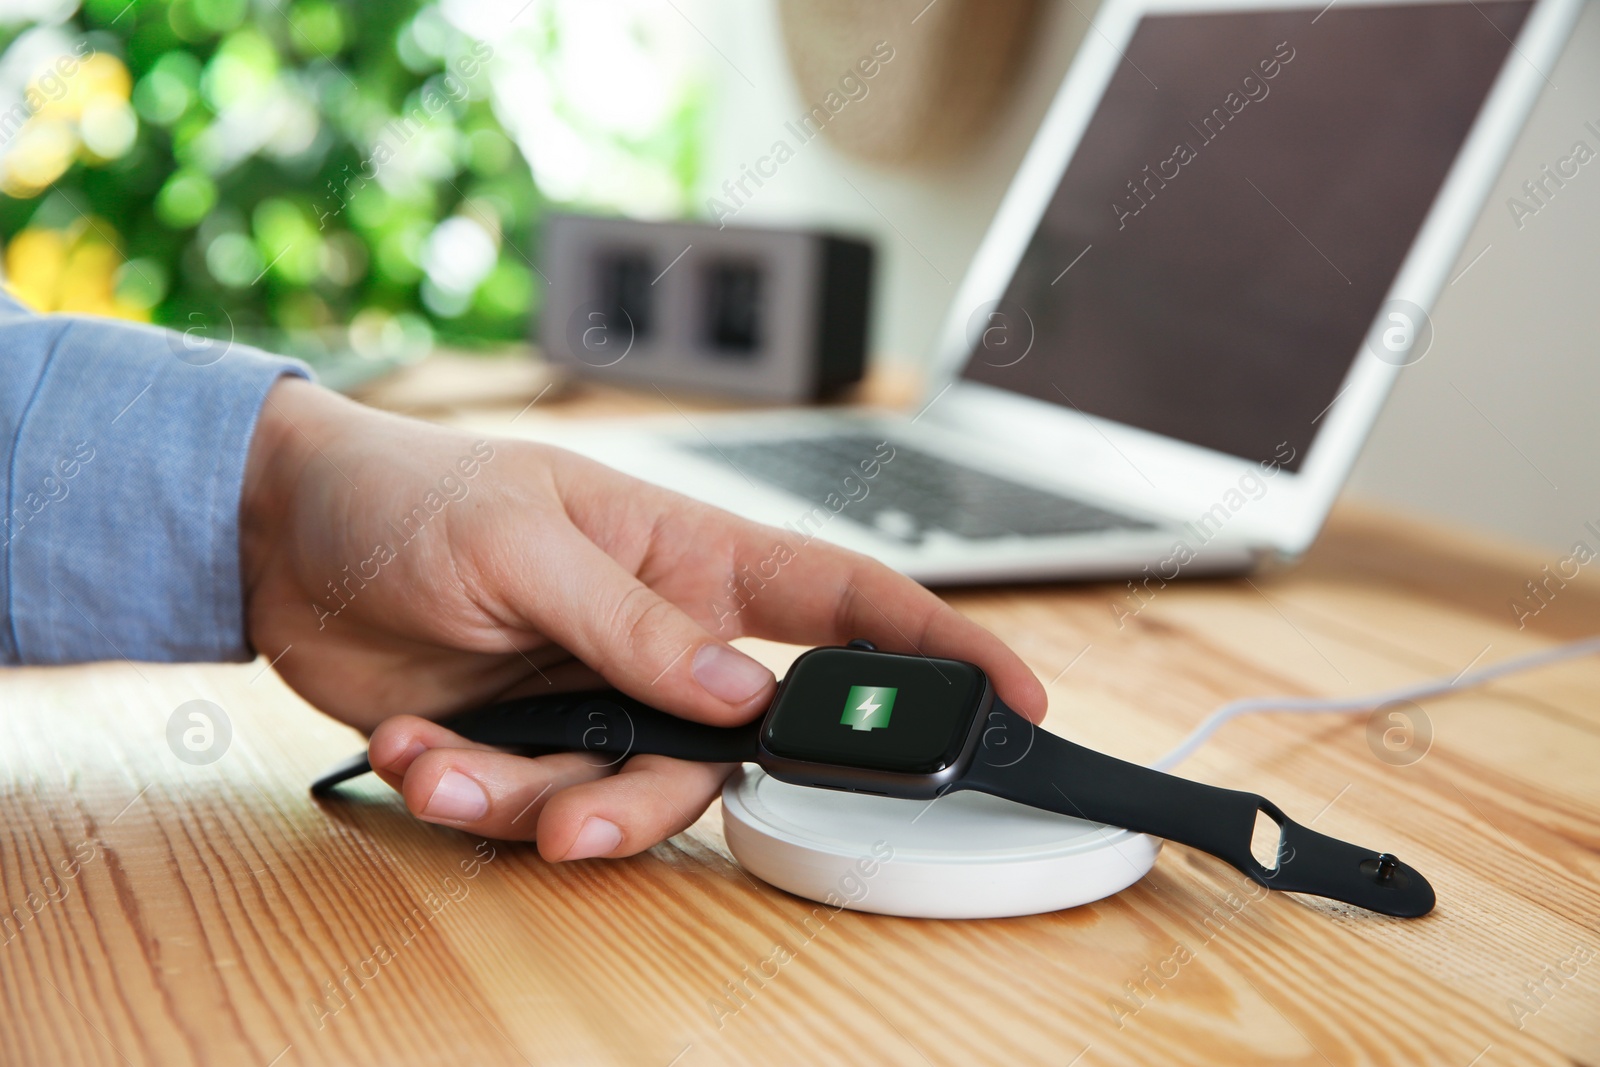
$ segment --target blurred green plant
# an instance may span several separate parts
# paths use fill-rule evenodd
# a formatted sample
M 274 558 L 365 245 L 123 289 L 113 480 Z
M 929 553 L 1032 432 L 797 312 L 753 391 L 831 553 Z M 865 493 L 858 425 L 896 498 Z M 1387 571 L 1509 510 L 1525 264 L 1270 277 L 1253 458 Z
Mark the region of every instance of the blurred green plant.
M 563 83 L 563 70 L 587 70 L 572 53 L 571 6 L 536 1 L 503 18 L 506 33 L 463 29 L 436 3 L 400 0 L 87 0 L 57 17 L 0 28 L 0 91 L 11 71 L 12 99 L 0 98 L 0 224 L 7 286 L 40 309 L 85 311 L 216 330 L 277 339 L 339 337 L 357 348 L 426 350 L 435 336 L 454 343 L 519 339 L 537 313 L 540 288 L 532 261 L 541 219 L 554 203 L 650 214 L 680 213 L 695 180 L 702 100 L 693 78 L 675 74 L 621 121 L 584 113 L 584 94 Z M 530 164 L 522 148 L 543 136 L 559 156 Z M 509 69 L 511 93 L 534 99 L 509 100 L 493 73 Z M 618 22 L 629 48 L 642 39 Z

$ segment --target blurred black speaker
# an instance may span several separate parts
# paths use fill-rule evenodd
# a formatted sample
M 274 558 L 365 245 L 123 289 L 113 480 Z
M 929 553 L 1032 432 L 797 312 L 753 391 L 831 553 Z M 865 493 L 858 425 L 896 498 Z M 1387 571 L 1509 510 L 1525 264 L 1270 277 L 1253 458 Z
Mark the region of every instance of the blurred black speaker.
M 862 377 L 865 361 L 874 253 L 866 241 L 821 232 L 640 221 L 567 215 L 546 220 L 542 261 L 548 285 L 541 317 L 542 345 L 549 359 L 585 375 L 628 383 L 664 385 L 770 401 L 793 402 L 821 399 Z

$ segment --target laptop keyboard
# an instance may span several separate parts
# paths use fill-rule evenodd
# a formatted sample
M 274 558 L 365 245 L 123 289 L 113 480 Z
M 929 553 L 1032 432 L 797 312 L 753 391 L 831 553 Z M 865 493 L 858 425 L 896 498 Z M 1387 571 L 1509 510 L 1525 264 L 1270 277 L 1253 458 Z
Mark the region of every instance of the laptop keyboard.
M 901 445 L 893 445 L 892 456 L 877 438 L 836 436 L 754 441 L 685 444 L 689 451 L 716 462 L 728 462 L 749 479 L 765 481 L 888 537 L 915 544 L 935 530 L 975 542 L 1012 537 L 1062 536 L 1118 529 L 1150 529 L 1152 524 Z M 866 478 L 862 463 L 871 471 L 873 460 L 879 461 L 876 477 Z

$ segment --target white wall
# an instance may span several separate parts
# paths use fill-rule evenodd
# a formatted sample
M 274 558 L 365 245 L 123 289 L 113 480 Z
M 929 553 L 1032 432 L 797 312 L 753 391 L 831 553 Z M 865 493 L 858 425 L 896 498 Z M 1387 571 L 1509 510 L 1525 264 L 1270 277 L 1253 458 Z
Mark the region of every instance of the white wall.
M 1588 166 L 1518 230 L 1505 205 L 1507 198 L 1581 139 L 1600 152 L 1600 137 L 1581 128 L 1587 119 L 1600 128 L 1600 0 L 1592 0 L 1547 88 L 1457 266 L 1457 274 L 1487 245 L 1490 249 L 1447 292 L 1435 311 L 1435 344 L 1426 359 L 1406 371 L 1354 474 L 1351 491 L 1557 549 L 1569 548 L 1585 521 L 1600 523 L 1600 249 L 1600 159 Z M 917 362 L 927 356 L 944 310 L 1086 28 L 1093 0 L 1054 1 L 1048 7 L 1016 89 L 991 131 L 958 160 L 937 167 L 877 168 L 842 157 L 821 137 L 806 145 L 740 209 L 739 221 L 828 225 L 869 233 L 877 239 L 881 260 L 873 342 L 879 360 Z M 783 135 L 783 124 L 806 109 L 789 79 L 773 0 L 704 0 L 692 10 L 695 23 L 721 54 L 707 53 L 716 93 L 704 193 L 709 196 Z M 917 47 L 918 27 L 911 24 L 892 43 L 898 51 Z
M 810 141 L 761 188 L 736 217 L 739 222 L 822 224 L 874 236 L 880 256 L 873 347 L 878 359 L 919 362 L 929 351 L 944 312 L 1089 23 L 1067 3 L 1047 3 L 1041 27 L 1005 109 L 971 151 L 945 164 L 908 168 L 878 168 L 840 155 L 823 136 Z M 803 101 L 790 78 L 773 0 L 703 0 L 693 18 L 724 56 L 709 54 L 709 72 L 717 79 L 704 196 L 720 196 L 719 187 L 765 153 L 779 136 L 795 142 L 783 127 L 819 101 Z M 908 22 L 902 34 L 885 36 L 900 57 L 917 50 L 923 27 Z M 1081 11 L 1092 14 L 1096 0 L 1073 0 Z M 870 93 L 849 107 L 871 108 L 876 102 Z

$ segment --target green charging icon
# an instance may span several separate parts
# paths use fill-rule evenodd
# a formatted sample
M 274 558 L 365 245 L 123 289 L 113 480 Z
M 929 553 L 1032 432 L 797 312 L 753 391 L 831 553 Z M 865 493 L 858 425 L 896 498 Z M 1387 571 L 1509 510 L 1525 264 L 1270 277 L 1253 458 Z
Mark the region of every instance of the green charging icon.
M 858 731 L 867 731 L 888 726 L 898 689 L 889 687 L 853 686 L 849 690 L 840 723 Z

